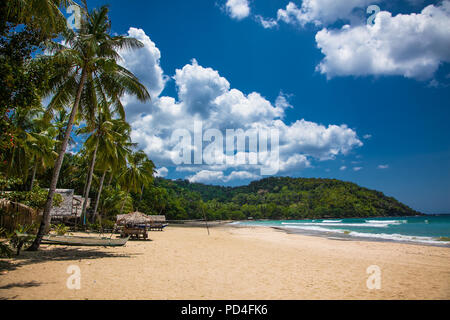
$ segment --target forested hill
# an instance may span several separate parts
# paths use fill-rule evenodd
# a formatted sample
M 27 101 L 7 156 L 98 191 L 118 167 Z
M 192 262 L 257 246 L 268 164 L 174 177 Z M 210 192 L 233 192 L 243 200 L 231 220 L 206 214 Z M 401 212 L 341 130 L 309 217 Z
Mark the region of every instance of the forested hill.
M 361 187 L 353 183 L 332 179 L 299 178 L 281 177 L 272 177 L 252 182 L 248 186 L 231 187 L 215 186 L 196 183 L 190 183 L 186 180 L 179 180 L 175 181 L 157 178 L 153 190 L 145 193 L 140 206 L 142 210 L 158 213 L 164 213 L 171 219 L 191 219 L 202 218 L 202 209 L 208 214 L 208 219 L 244 219 L 251 217 L 258 219 L 305 219 L 359 217 L 420 215 L 421 214 L 391 197 L 387 197 L 381 192 Z M 160 205 L 155 205 L 156 196 L 158 196 Z

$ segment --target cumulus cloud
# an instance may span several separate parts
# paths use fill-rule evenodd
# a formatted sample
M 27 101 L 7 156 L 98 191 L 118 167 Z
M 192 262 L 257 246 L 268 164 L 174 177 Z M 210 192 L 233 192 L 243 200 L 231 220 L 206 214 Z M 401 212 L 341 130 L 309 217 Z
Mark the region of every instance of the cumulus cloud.
M 254 180 L 260 178 L 258 175 L 247 171 L 234 171 L 227 175 L 226 175 L 221 171 L 201 170 L 194 175 L 186 177 L 190 182 L 207 183 L 219 183 L 223 182 L 226 183 L 231 181 L 242 180 Z
M 167 80 L 159 64 L 160 52 L 143 30 L 131 28 L 128 34 L 133 34 L 144 40 L 145 48 L 137 51 L 132 57 L 123 54 L 124 62 L 134 73 L 151 74 L 144 76 L 144 83 L 154 92 L 152 102 L 144 104 L 125 99 L 127 116 L 132 126 L 132 139 L 146 152 L 159 168 L 158 175 L 168 175 L 168 168 L 175 166 L 173 159 L 179 155 L 175 147 L 180 142 L 171 140 L 173 132 L 177 129 L 185 129 L 193 133 L 194 123 L 201 122 L 203 126 L 203 134 L 210 129 L 218 130 L 225 138 L 227 129 L 241 129 L 246 132 L 253 130 L 275 131 L 279 133 L 279 157 L 274 158 L 268 151 L 259 153 L 259 164 L 269 168 L 277 167 L 280 173 L 290 174 L 312 166 L 312 162 L 333 159 L 339 155 L 345 155 L 354 149 L 363 145 L 355 131 L 344 124 L 340 125 L 324 125 L 302 119 L 289 123 L 284 122 L 285 111 L 293 106 L 289 103 L 289 96 L 281 92 L 273 103 L 257 92 L 245 93 L 233 87 L 217 70 L 202 66 L 195 60 L 176 70 L 172 79 L 176 85 L 177 97 L 162 96 L 161 93 Z M 252 164 L 226 161 L 219 163 L 177 166 L 175 170 L 179 172 L 188 172 L 190 181 L 205 182 L 217 181 L 223 183 L 239 180 L 257 179 L 260 175 L 260 167 Z M 254 155 L 247 147 L 236 154 L 248 159 Z M 222 150 L 225 161 L 234 156 Z M 205 152 L 212 140 L 202 142 Z M 153 89 L 149 79 L 153 80 L 158 86 Z M 192 150 L 199 148 L 192 144 Z
M 390 166 L 386 164 L 384 165 L 378 165 L 378 167 L 376 168 L 381 169 L 388 169 L 389 167 Z
M 363 169 L 362 167 L 355 167 L 352 169 L 356 172 L 359 171 Z
M 152 99 L 157 98 L 163 90 L 168 79 L 165 75 L 160 65 L 160 61 L 161 55 L 160 51 L 145 33 L 144 30 L 131 27 L 128 31 L 127 35 L 143 42 L 144 48 L 137 50 L 128 50 L 124 49 L 119 52 L 122 58 L 119 64 L 132 71 L 147 88 L 148 89 Z M 126 109 L 127 116 L 129 120 L 133 120 L 141 114 L 147 114 L 152 112 L 152 104 L 142 104 L 136 99 L 126 95 L 122 100 L 123 103 Z
M 382 0 L 303 0 L 301 5 L 299 8 L 294 2 L 289 2 L 285 9 L 279 9 L 277 13 L 277 19 L 286 23 L 304 27 L 307 24 L 313 24 L 317 26 L 328 25 L 340 20 L 344 20 L 349 21 L 356 20 L 355 9 L 360 8 L 365 11 L 368 6 L 379 2 Z
M 250 15 L 250 9 L 248 0 L 228 0 L 225 5 L 227 11 L 230 16 L 231 17 L 238 20 L 242 20 Z
M 345 166 L 341 166 L 340 169 L 342 171 L 344 171 L 348 168 Z
M 169 171 L 166 167 L 162 167 L 156 170 L 157 171 L 155 175 L 155 176 L 160 177 L 166 177 Z
M 345 26 L 338 30 L 323 29 L 316 34 L 317 46 L 325 56 L 316 69 L 329 78 L 340 76 L 396 75 L 423 80 L 432 78 L 442 62 L 450 62 L 450 1 L 445 0 L 439 6 L 431 5 L 425 7 L 420 14 L 399 14 L 393 17 L 390 12 L 383 11 L 377 14 L 374 25 Z

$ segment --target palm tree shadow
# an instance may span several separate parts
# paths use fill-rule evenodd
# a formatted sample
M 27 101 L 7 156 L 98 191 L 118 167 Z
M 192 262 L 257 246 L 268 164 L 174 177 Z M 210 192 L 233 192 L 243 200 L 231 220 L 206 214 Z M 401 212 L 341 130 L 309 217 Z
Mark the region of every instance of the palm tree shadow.
M 18 295 L 16 295 L 12 297 L 7 297 L 9 298 L 5 297 L 0 297 L 0 301 L 10 300 L 14 300 L 14 299 L 18 298 Z
M 35 281 L 32 281 L 28 282 L 16 283 L 12 283 L 0 287 L 0 290 L 4 289 L 19 288 L 25 288 L 36 287 L 41 285 L 41 283 Z
M 0 260 L 0 271 L 11 271 L 23 266 L 53 261 L 76 261 L 109 258 L 132 258 L 132 257 L 141 254 L 126 254 L 103 251 L 99 249 L 89 249 L 78 247 L 53 247 L 35 252 L 24 251 L 12 261 L 10 259 L 6 260 Z

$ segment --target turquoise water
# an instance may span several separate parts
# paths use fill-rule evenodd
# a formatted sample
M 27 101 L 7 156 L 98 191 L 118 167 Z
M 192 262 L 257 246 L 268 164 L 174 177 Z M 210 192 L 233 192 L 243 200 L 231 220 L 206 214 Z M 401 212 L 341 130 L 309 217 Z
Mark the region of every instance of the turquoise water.
M 433 244 L 450 245 L 449 241 L 439 241 L 439 237 L 450 237 L 450 215 L 441 215 L 439 216 L 401 217 L 375 218 L 332 219 L 304 220 L 259 221 L 238 222 L 241 225 L 250 225 L 278 227 L 295 232 L 310 233 L 322 233 L 348 236 L 355 237 L 372 238 L 382 240 L 417 242 Z

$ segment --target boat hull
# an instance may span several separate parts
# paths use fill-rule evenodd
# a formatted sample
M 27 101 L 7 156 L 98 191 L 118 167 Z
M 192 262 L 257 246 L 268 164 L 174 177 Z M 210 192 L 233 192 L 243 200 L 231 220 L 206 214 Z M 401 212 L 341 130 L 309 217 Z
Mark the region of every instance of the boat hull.
M 42 239 L 43 244 L 61 245 L 76 246 L 95 246 L 114 247 L 121 246 L 125 245 L 129 238 L 130 237 L 117 239 L 103 238 L 88 237 L 66 236 L 47 236 Z

